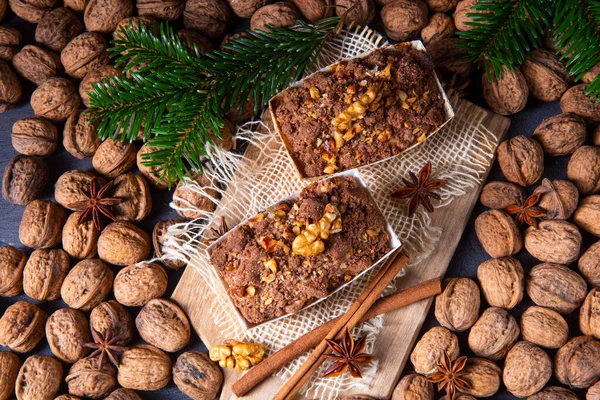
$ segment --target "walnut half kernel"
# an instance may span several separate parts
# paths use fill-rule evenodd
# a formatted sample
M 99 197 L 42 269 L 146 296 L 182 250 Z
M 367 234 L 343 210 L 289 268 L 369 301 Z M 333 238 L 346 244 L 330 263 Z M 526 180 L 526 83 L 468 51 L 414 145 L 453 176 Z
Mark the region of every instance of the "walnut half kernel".
M 325 213 L 317 223 L 306 226 L 294 240 L 292 244 L 292 253 L 307 257 L 315 256 L 322 253 L 326 249 L 323 240 L 329 239 L 330 234 L 341 232 L 342 226 L 341 213 L 336 207 L 331 204 L 327 204 L 325 208 Z
M 220 367 L 225 368 L 234 368 L 238 370 L 246 370 L 262 361 L 264 354 L 264 348 L 261 344 L 247 343 L 239 342 L 235 340 L 228 340 L 222 345 L 211 347 L 209 354 L 211 360 L 219 363 Z

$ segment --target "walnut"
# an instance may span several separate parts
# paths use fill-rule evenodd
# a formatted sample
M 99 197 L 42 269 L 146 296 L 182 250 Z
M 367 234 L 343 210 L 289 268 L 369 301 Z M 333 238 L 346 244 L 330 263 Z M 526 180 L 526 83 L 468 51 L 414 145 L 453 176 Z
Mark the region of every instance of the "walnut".
M 81 398 L 79 397 L 67 394 L 63 395 L 61 395 L 55 398 L 54 400 L 81 400 Z
M 393 392 L 391 400 L 434 400 L 434 391 L 432 383 L 430 382 L 424 377 L 415 373 L 404 376 L 398 383 Z
M 59 52 L 75 37 L 83 32 L 84 28 L 83 24 L 73 11 L 63 7 L 44 13 L 36 28 L 35 35 L 36 42 L 44 45 L 52 50 Z
M 0 22 L 6 16 L 8 8 L 8 1 L 6 0 L 1 0 L 0 3 Z
M 334 16 L 334 0 L 291 0 L 294 4 L 308 22 L 315 23 L 322 19 Z M 243 2 L 248 0 L 228 0 L 231 4 L 234 2 Z
M 213 45 L 211 41 L 207 38 L 199 33 L 193 30 L 189 29 L 183 29 L 178 32 L 179 37 L 183 43 L 187 45 L 190 50 L 194 52 L 197 50 L 200 55 L 213 51 Z
M 73 212 L 68 218 L 63 228 L 62 241 L 63 249 L 72 257 L 79 260 L 94 257 L 97 253 L 97 243 L 99 235 L 99 232 L 91 219 L 81 223 L 78 222 L 82 212 Z
M 171 21 L 180 19 L 183 14 L 185 6 L 185 0 L 170 1 L 166 0 L 138 0 L 136 3 L 136 7 L 140 16 L 145 16 L 161 20 L 166 20 Z
M 187 0 L 183 14 L 185 27 L 189 29 L 193 29 L 198 31 L 212 39 L 222 36 L 226 30 L 231 17 L 231 11 L 225 0 Z
M 114 285 L 114 294 L 117 301 L 123 305 L 132 307 L 145 305 L 152 299 L 159 298 L 164 294 L 167 288 L 168 278 L 166 271 L 159 265 L 155 263 L 150 263 L 146 264 L 131 265 L 120 270 L 115 278 Z
M 221 385 L 223 381 L 223 375 L 221 371 L 210 359 L 207 354 L 195 351 L 189 351 L 180 355 L 173 367 L 173 379 L 178 388 L 186 395 L 195 400 L 212 400 L 216 397 Z
M 524 292 L 524 273 L 521 264 L 518 260 L 508 257 L 502 257 L 485 261 L 478 266 L 477 276 L 484 296 L 488 304 L 494 307 L 501 307 L 507 309 L 512 309 L 521 302 Z
M 113 365 L 106 361 L 104 361 L 100 369 L 98 367 L 98 361 L 96 357 L 91 358 L 84 358 L 76 362 L 70 369 L 68 374 L 65 379 L 67 384 L 69 393 L 78 396 L 95 399 L 103 398 L 113 391 L 117 385 L 117 370 Z
M 12 61 L 20 46 L 22 37 L 20 32 L 16 29 L 10 27 L 0 26 L 0 60 L 8 61 Z M 0 399 L 2 398 L 0 395 Z M 1 4 L 0 7 L 1 10 Z
M 122 354 L 120 366 L 118 372 L 118 381 L 120 385 L 126 388 L 145 391 L 161 389 L 167 385 L 171 378 L 171 369 L 172 365 L 170 357 L 161 350 L 151 345 L 140 345 L 127 350 Z
M 579 193 L 575 185 L 569 181 L 563 180 L 557 180 L 551 181 L 548 179 L 544 178 L 541 185 L 534 190 L 534 194 L 542 193 L 537 205 L 543 209 L 546 213 L 545 219 L 568 219 L 576 209 L 579 201 Z
M 588 281 L 591 286 L 596 287 L 600 287 L 600 241 L 590 246 L 586 252 L 581 256 L 578 262 L 578 268 L 581 274 Z
M 434 13 L 429 19 L 428 23 L 421 31 L 421 37 L 424 43 L 427 44 L 441 39 L 453 37 L 456 31 L 452 18 L 443 13 Z
M 126 143 L 112 139 L 107 139 L 98 147 L 93 157 L 92 162 L 95 170 L 108 178 L 114 178 L 132 169 L 136 161 L 137 149 L 133 143 Z
M 238 370 L 244 370 L 248 369 L 262 361 L 264 354 L 264 347 L 260 344 L 240 342 L 232 339 L 233 340 L 226 340 L 223 345 L 211 346 L 209 354 L 211 360 L 219 363 L 222 368 L 234 368 Z
M 480 298 L 479 288 L 475 282 L 467 278 L 453 278 L 447 279 L 444 283 L 444 290 L 435 298 L 435 316 L 439 324 L 453 331 L 463 331 L 469 329 L 475 322 L 479 316 Z
M 160 299 L 152 299 L 141 310 L 136 319 L 136 326 L 141 337 L 147 342 L 167 352 L 176 352 L 182 349 L 189 343 L 191 331 L 189 322 L 185 313 L 179 306 L 172 302 Z
M 552 362 L 547 353 L 532 343 L 526 341 L 522 341 L 515 344 L 508 353 L 505 361 L 503 375 L 503 381 L 508 391 L 517 397 L 525 397 L 533 395 L 542 389 L 551 377 L 552 373 Z
M 586 400 L 600 400 L 600 381 L 598 381 L 592 386 L 588 389 L 586 396 Z
M 523 245 L 523 240 L 520 232 L 513 220 L 507 213 L 499 210 L 488 210 L 479 215 L 475 221 L 475 229 L 477 236 L 485 251 L 494 258 L 510 256 L 519 252 Z
M 388 4 L 381 10 L 381 16 L 387 35 L 392 39 L 398 41 L 403 41 L 417 36 L 422 29 L 428 25 L 428 9 L 426 4 L 419 0 L 398 0 Z
M 478 356 L 488 358 L 495 361 L 502 359 L 519 337 L 520 330 L 515 318 L 502 308 L 492 307 L 486 309 L 471 329 L 468 338 L 468 344 L 472 351 Z
M 589 387 L 600 379 L 600 364 L 598 361 L 600 358 L 600 342 L 595 340 L 589 336 L 579 336 L 571 339 L 562 347 L 556 352 L 554 363 L 554 373 L 559 382 L 574 388 L 580 389 Z
M 13 57 L 13 65 L 17 74 L 37 85 L 41 85 L 45 81 L 59 74 L 62 70 L 62 66 L 59 55 L 50 51 L 34 45 L 26 45 Z
M 234 14 L 241 18 L 251 18 L 254 13 L 260 8 L 268 4 L 274 2 L 274 0 L 227 0 L 228 3 L 232 10 Z
M 569 222 L 561 220 L 546 220 L 540 222 L 537 228 L 533 227 L 529 227 L 526 231 L 524 237 L 524 243 L 525 247 L 532 256 L 543 262 L 566 264 L 570 264 L 578 259 L 580 253 L 582 237 L 577 227 L 573 224 Z
M 422 338 L 416 344 L 410 356 L 410 359 L 416 372 L 420 374 L 429 374 L 435 371 L 446 351 L 452 361 L 459 357 L 459 345 L 457 336 L 445 327 L 434 327 L 423 334 Z
M 52 301 L 60 298 L 60 288 L 68 272 L 70 265 L 70 260 L 68 255 L 63 249 L 37 249 L 32 252 L 27 262 L 23 271 L 23 288 L 25 293 L 31 298 L 41 301 Z
M 565 155 L 572 153 L 584 144 L 587 136 L 586 129 L 586 125 L 583 119 L 575 114 L 571 113 L 563 113 L 547 119 L 542 122 L 536 129 L 533 134 L 534 138 L 540 143 L 546 154 L 553 156 Z
M 57 0 L 9 0 L 9 4 L 12 11 L 21 18 L 31 23 L 37 24 L 42 18 L 45 12 L 49 11 L 57 5 Z
M 582 146 L 574 152 L 569 161 L 567 169 L 567 175 L 570 181 L 572 181 L 583 195 L 596 193 L 600 192 L 600 147 L 592 146 Z
M 4 61 L 0 60 L 0 113 L 3 113 L 20 101 L 22 92 L 21 85 L 15 74 Z
M 10 352 L 2 351 L 4 352 L 0 352 L 0 369 L 2 372 L 0 375 L 0 400 L 8 400 L 12 397 L 18 373 L 21 366 L 21 363 L 18 356 Z
M 534 140 L 529 137 L 520 135 L 512 138 L 505 141 L 500 144 L 497 151 L 498 155 L 498 162 L 505 177 L 510 181 L 525 187 L 531 185 L 543 177 L 544 165 L 544 157 L 542 147 Z
M 600 122 L 600 104 L 591 99 L 585 92 L 587 85 L 585 84 L 580 84 L 572 87 L 563 94 L 560 100 L 560 104 L 562 112 L 569 112 L 574 113 L 582 117 L 587 123 L 594 124 Z
M 134 16 L 132 17 L 128 17 L 120 20 L 112 34 L 114 40 L 118 39 L 119 37 L 123 37 L 125 28 L 138 28 L 142 27 L 142 26 L 151 31 L 155 31 L 155 19 L 151 17 L 147 16 Z M 120 53 L 124 55 L 128 52 L 127 51 Z
M 15 389 L 17 400 L 52 400 L 59 390 L 63 374 L 63 368 L 61 363 L 55 357 L 34 355 L 27 358 L 23 364 L 19 372 L 16 383 L 16 389 Z
M 467 16 L 467 14 L 472 13 L 477 13 L 471 7 L 477 4 L 478 0 L 460 0 L 456 5 L 455 10 L 453 14 L 454 23 L 457 29 L 464 32 L 468 31 L 474 28 L 474 26 L 467 24 L 473 21 L 472 18 Z
M 21 293 L 22 289 L 22 276 L 24 267 L 27 261 L 28 256 L 22 251 L 17 249 L 12 246 L 2 246 L 0 249 L 0 297 L 14 297 Z
M 93 87 L 95 83 L 108 83 L 110 78 L 117 76 L 121 76 L 122 74 L 121 70 L 111 65 L 103 65 L 96 69 L 87 73 L 80 83 L 79 88 L 79 94 L 81 98 L 84 105 L 89 107 L 89 102 L 90 100 L 89 93 L 94 91 L 94 87 Z
M 91 115 L 82 110 L 77 110 L 66 121 L 63 133 L 63 146 L 70 154 L 79 159 L 83 159 L 87 157 L 92 157 L 102 142 L 97 135 L 97 128 L 99 121 L 90 122 Z
M 117 220 L 136 222 L 140 221 L 146 217 L 152 210 L 152 199 L 149 186 L 143 176 L 139 174 L 129 173 L 120 175 L 114 179 L 114 187 L 113 196 L 123 200 L 111 208 Z
M 595 128 L 595 129 L 592 136 L 593 136 L 593 141 L 594 145 L 599 146 L 600 146 L 600 125 Z
M 57 245 L 61 242 L 61 236 L 63 227 L 66 220 L 66 211 L 58 205 L 50 201 L 44 200 L 35 200 L 30 203 L 26 207 L 21 220 L 19 230 L 19 236 L 21 243 L 30 248 L 51 248 Z
M 80 105 L 80 99 L 75 88 L 71 82 L 63 78 L 54 77 L 43 82 L 33 93 L 31 97 L 31 106 L 36 115 L 47 119 L 54 122 L 61 122 L 66 120 L 71 114 L 77 110 Z
M 491 81 L 486 74 L 482 75 L 483 94 L 486 101 L 490 108 L 495 112 L 501 115 L 512 115 L 524 109 L 526 105 L 529 93 L 527 83 L 522 73 L 517 69 L 510 71 L 504 66 L 503 74 L 498 79 L 492 71 Z
M 519 186 L 509 182 L 499 181 L 491 181 L 483 187 L 480 197 L 480 202 L 485 206 L 492 209 L 504 209 L 511 205 L 518 204 L 525 195 L 523 189 Z
M 572 80 L 567 69 L 554 52 L 541 48 L 533 50 L 529 55 L 523 64 L 520 69 L 527 82 L 529 92 L 533 97 L 542 101 L 551 102 L 559 99 L 570 86 Z
M 139 262 L 148 258 L 150 254 L 150 239 L 147 233 L 138 227 L 126 221 L 119 221 L 109 224 L 101 233 L 98 242 L 98 253 L 101 259 L 111 264 L 123 266 Z
M 26 205 L 37 199 L 46 185 L 49 178 L 49 172 L 46 163 L 41 159 L 36 157 L 21 155 L 17 155 L 8 162 L 4 172 L 2 190 L 4 198 L 13 205 Z
M 80 79 L 95 69 L 107 64 L 109 61 L 109 55 L 107 51 L 108 45 L 106 41 L 100 34 L 92 32 L 85 32 L 69 42 L 61 52 L 61 61 L 67 74 L 74 78 Z
M 529 296 L 535 304 L 549 308 L 562 314 L 567 314 L 572 312 L 580 306 L 586 295 L 586 283 L 582 277 L 572 270 L 560 264 L 546 263 L 539 264 L 532 268 L 526 283 L 526 289 Z
M 99 259 L 88 259 L 81 261 L 74 266 L 65 279 L 61 288 L 61 295 L 64 302 L 71 307 L 85 311 L 89 311 L 101 303 L 110 292 L 112 286 L 114 274 L 110 268 Z
M 177 213 L 182 217 L 190 219 L 203 218 L 206 212 L 213 211 L 216 205 L 214 201 L 218 196 L 218 192 L 214 189 L 215 183 L 201 173 L 197 173 L 191 178 L 186 178 L 179 182 L 173 195 L 173 204 Z M 198 192 L 201 190 L 210 196 L 210 198 Z
M 13 147 L 21 154 L 32 156 L 46 156 L 51 154 L 56 150 L 57 144 L 57 129 L 52 123 L 42 118 L 26 118 L 17 121 L 13 124 L 11 137 Z
M 136 393 L 135 391 L 129 389 L 121 388 L 114 391 L 107 397 L 103 400 L 142 400 Z
M 373 0 L 335 0 L 335 6 L 336 14 L 341 17 L 347 9 L 351 7 L 356 3 L 358 3 L 356 7 L 346 15 L 345 23 L 354 23 L 360 25 L 367 25 L 374 19 L 376 12 Z
M 219 133 L 222 137 L 221 139 L 210 130 L 210 136 L 215 146 L 221 149 L 226 151 L 230 151 L 233 147 L 234 142 L 233 139 L 233 135 L 235 132 L 235 128 L 231 122 L 227 119 L 223 119 L 224 127 L 220 129 Z
M 441 38 L 437 40 L 429 42 L 426 47 L 427 52 L 430 57 L 433 58 L 435 67 L 442 72 L 446 72 L 451 76 L 455 74 L 459 77 L 468 78 L 471 74 L 475 67 L 473 63 L 466 59 L 466 50 L 458 45 L 465 42 L 464 40 L 454 37 L 450 38 Z
M 473 357 L 468 359 L 463 370 L 463 378 L 471 385 L 470 389 L 463 390 L 466 394 L 478 397 L 490 397 L 497 393 L 500 388 L 502 371 L 493 361 L 481 358 Z M 463 399 L 465 397 L 459 397 Z
M 77 13 L 83 13 L 88 2 L 88 0 L 64 0 L 63 2 L 64 6 L 76 12 Z
M 300 14 L 294 5 L 289 2 L 277 2 L 277 3 L 265 5 L 256 11 L 252 16 L 250 24 L 252 30 L 256 30 L 269 31 L 269 28 L 289 27 L 294 25 L 294 21 L 300 19 Z
M 55 193 L 54 193 L 56 201 L 64 207 L 71 210 L 76 210 L 68 205 L 74 204 L 73 203 L 86 200 L 86 198 L 81 191 L 89 191 L 90 183 L 95 176 L 94 174 L 86 171 L 71 170 L 62 174 L 58 179 L 55 185 Z M 101 186 L 105 183 L 104 179 L 100 178 Z
M 159 189 L 165 189 L 169 187 L 165 179 L 161 179 L 161 168 L 158 166 L 150 166 L 144 165 L 145 160 L 144 157 L 145 154 L 148 154 L 161 149 L 149 147 L 146 143 L 140 149 L 137 154 L 136 160 L 137 166 L 140 171 L 153 185 Z
M 90 352 L 89 348 L 84 347 L 83 345 L 92 341 L 87 318 L 82 311 L 69 308 L 62 308 L 51 314 L 46 323 L 45 331 L 47 340 L 53 355 L 65 362 L 71 364 L 86 356 Z
M 592 82 L 600 73 L 600 62 L 596 64 L 582 77 L 581 81 L 584 83 L 588 84 Z
M 129 345 L 133 339 L 134 333 L 134 326 L 132 317 L 126 309 L 114 299 L 101 303 L 92 310 L 90 316 L 90 328 L 105 337 L 109 331 L 115 337 L 120 337 L 114 344 L 121 345 Z
M 568 339 L 569 329 L 565 319 L 557 312 L 548 308 L 535 306 L 531 306 L 523 312 L 520 322 L 521 332 L 523 339 L 531 342 L 539 346 L 551 349 L 556 349 L 564 345 Z
M 186 262 L 180 259 L 168 258 L 163 252 L 163 247 L 165 243 L 165 236 L 168 230 L 171 226 L 186 222 L 182 219 L 171 219 L 157 222 L 153 230 L 153 246 L 156 257 L 161 258 L 161 262 L 166 268 L 176 270 L 183 268 L 186 264 Z M 179 238 L 175 238 L 175 240 L 179 240 Z
M 34 349 L 44 336 L 44 328 L 47 318 L 47 314 L 36 305 L 27 301 L 21 300 L 7 307 L 0 321 L 0 345 L 4 346 L 17 353 L 26 353 Z
M 133 15 L 134 8 L 131 0 L 89 0 L 84 13 L 84 21 L 87 32 L 96 32 L 102 34 L 110 34 L 115 30 L 119 22 L 123 19 Z
M 528 397 L 528 400 L 578 400 L 579 398 L 574 392 L 566 388 L 561 387 L 557 386 L 547 386 L 541 391 L 532 396 Z
M 579 324 L 581 332 L 585 335 L 592 336 L 597 339 L 600 339 L 600 288 L 593 288 L 586 297 L 581 307 L 579 319 Z

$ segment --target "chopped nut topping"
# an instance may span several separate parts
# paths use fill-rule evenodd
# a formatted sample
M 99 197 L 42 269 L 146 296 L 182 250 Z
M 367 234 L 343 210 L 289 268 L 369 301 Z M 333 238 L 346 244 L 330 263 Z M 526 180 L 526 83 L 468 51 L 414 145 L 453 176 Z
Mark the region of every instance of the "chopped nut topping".
M 211 360 L 219 363 L 222 368 L 234 368 L 238 370 L 244 370 L 259 363 L 264 358 L 264 348 L 261 344 L 247 343 L 239 342 L 235 340 L 227 340 L 223 345 L 210 347 L 209 355 Z
M 381 71 L 378 76 L 383 79 L 388 80 L 391 78 L 391 71 L 392 63 L 390 62 L 388 62 L 384 70 Z
M 277 246 L 277 241 L 270 236 L 267 236 L 260 238 L 259 243 L 265 250 L 267 253 L 271 253 L 275 251 Z
M 367 110 L 367 106 L 376 100 L 379 90 L 379 86 L 371 86 L 365 93 L 360 96 L 358 100 L 354 102 L 345 110 L 333 119 L 333 125 L 343 130 L 348 129 L 349 123 L 365 116 Z
M 292 244 L 292 249 L 293 253 L 308 257 L 321 254 L 325 249 L 323 241 L 329 238 L 330 234 L 339 233 L 342 229 L 341 214 L 337 208 L 331 204 L 327 204 L 325 208 L 325 213 L 317 223 L 308 225 L 294 240 Z
M 315 87 L 311 87 L 309 90 L 310 94 L 310 97 L 314 100 L 315 100 L 319 99 L 321 95 L 320 96 L 320 91 Z
M 253 297 L 256 293 L 256 289 L 252 284 L 245 289 L 246 294 L 251 297 Z

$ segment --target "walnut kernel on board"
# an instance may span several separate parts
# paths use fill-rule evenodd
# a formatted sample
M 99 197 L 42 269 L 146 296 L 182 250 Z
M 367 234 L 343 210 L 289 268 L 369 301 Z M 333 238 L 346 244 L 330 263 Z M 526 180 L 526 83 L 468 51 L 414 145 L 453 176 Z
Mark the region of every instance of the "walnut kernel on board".
M 557 312 L 548 308 L 536 306 L 531 306 L 525 310 L 521 316 L 520 325 L 522 338 L 544 348 L 556 349 L 562 346 L 567 342 L 569 333 L 569 328 L 564 318 Z
M 234 368 L 238 370 L 244 370 L 248 369 L 262 361 L 265 350 L 262 344 L 254 343 L 246 343 L 231 339 L 224 342 L 223 345 L 211 346 L 209 354 L 211 360 L 219 363 L 222 368 Z
M 416 372 L 425 375 L 433 372 L 441 361 L 443 357 L 444 353 L 448 353 L 451 360 L 455 360 L 459 354 L 459 348 L 458 339 L 456 335 L 446 328 L 442 327 L 434 327 L 425 333 L 415 346 L 410 356 L 411 363 L 412 362 Z
M 7 307 L 0 319 L 0 345 L 4 346 L 17 353 L 26 353 L 32 350 L 40 341 L 44 336 L 44 328 L 47 318 L 47 314 L 36 305 L 25 300 L 21 300 Z
M 216 396 L 223 382 L 223 374 L 217 365 L 211 360 L 207 354 L 195 351 L 190 351 L 182 354 L 178 357 L 173 367 L 173 379 L 178 388 L 186 395 L 195 400 L 213 400 Z
M 132 307 L 137 306 L 143 306 L 151 300 L 156 298 L 160 298 L 166 291 L 168 282 L 168 277 L 166 272 L 163 267 L 155 263 L 142 263 L 140 264 L 127 266 L 119 271 L 114 280 L 114 294 L 117 301 L 123 305 Z
M 84 344 L 92 342 L 92 339 L 87 318 L 83 312 L 75 309 L 67 308 L 62 308 L 51 314 L 46 323 L 45 330 L 47 340 L 52 354 L 64 362 L 71 364 L 91 353 L 89 348 L 84 347 Z
M 69 272 L 63 283 L 61 290 L 62 299 L 71 307 L 85 311 L 89 311 L 101 303 L 110 292 L 112 285 L 114 275 L 110 267 L 98 259 L 88 259 L 78 262 Z
M 102 231 L 98 240 L 98 254 L 101 259 L 111 264 L 123 266 L 137 263 L 146 259 L 150 256 L 151 245 L 149 236 L 145 231 L 129 222 L 123 221 L 117 221 L 110 224 Z
M 505 310 L 497 307 L 492 307 L 485 310 L 475 324 L 471 328 L 468 338 L 468 344 L 472 351 L 478 356 L 497 361 L 503 358 L 508 352 L 514 343 L 518 340 L 520 332 L 519 326 L 514 317 Z
M 128 349 L 122 354 L 118 371 L 118 383 L 125 388 L 145 391 L 158 390 L 166 386 L 169 382 L 171 378 L 171 371 L 172 363 L 170 357 L 161 350 L 151 345 L 144 344 Z
M 535 304 L 552 309 L 562 314 L 569 314 L 578 308 L 583 301 L 587 293 L 587 286 L 584 279 L 574 271 L 569 268 L 559 264 L 551 263 L 544 263 L 537 265 L 530 270 L 526 283 L 527 294 Z
M 57 300 L 60 296 L 60 288 L 68 272 L 70 265 L 70 260 L 68 255 L 63 249 L 36 249 L 31 254 L 23 271 L 23 290 L 28 297 L 41 301 L 50 301 Z
M 525 397 L 533 395 L 542 389 L 548 381 L 552 375 L 552 361 L 546 352 L 532 343 L 526 341 L 522 341 L 515 344 L 508 353 L 504 364 L 503 377 L 503 381 L 508 391 L 517 397 Z
M 488 210 L 479 215 L 475 221 L 475 229 L 477 236 L 485 251 L 492 257 L 496 258 L 509 256 L 515 254 L 520 251 L 523 245 L 523 239 L 519 230 L 512 218 L 505 212 L 498 210 Z
M 480 292 L 476 283 L 468 278 L 453 278 L 447 279 L 444 283 L 444 289 L 441 294 L 437 295 L 435 299 L 435 316 L 440 325 L 454 331 L 460 332 L 469 329 L 477 320 L 479 316 L 480 298 Z

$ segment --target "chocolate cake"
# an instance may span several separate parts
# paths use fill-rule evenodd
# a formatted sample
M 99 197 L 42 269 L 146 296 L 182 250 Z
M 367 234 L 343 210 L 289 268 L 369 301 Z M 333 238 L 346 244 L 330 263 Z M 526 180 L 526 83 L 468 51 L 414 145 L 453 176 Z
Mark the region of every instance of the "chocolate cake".
M 327 72 L 319 72 L 304 80 L 301 87 L 291 87 L 272 99 L 271 108 L 283 139 L 303 177 L 316 177 L 354 168 L 381 160 L 400 153 L 404 150 L 425 139 L 448 119 L 444 109 L 444 101 L 435 78 L 433 61 L 423 52 L 413 49 L 409 43 L 396 45 L 396 49 L 379 49 L 362 58 L 342 62 L 333 66 Z
M 335 177 L 308 185 L 294 200 L 283 201 L 239 226 L 211 247 L 211 263 L 227 284 L 229 294 L 246 320 L 252 323 L 260 323 L 288 313 L 295 313 L 314 300 L 325 296 L 372 265 L 390 250 L 389 237 L 384 218 L 368 192 L 351 177 Z

